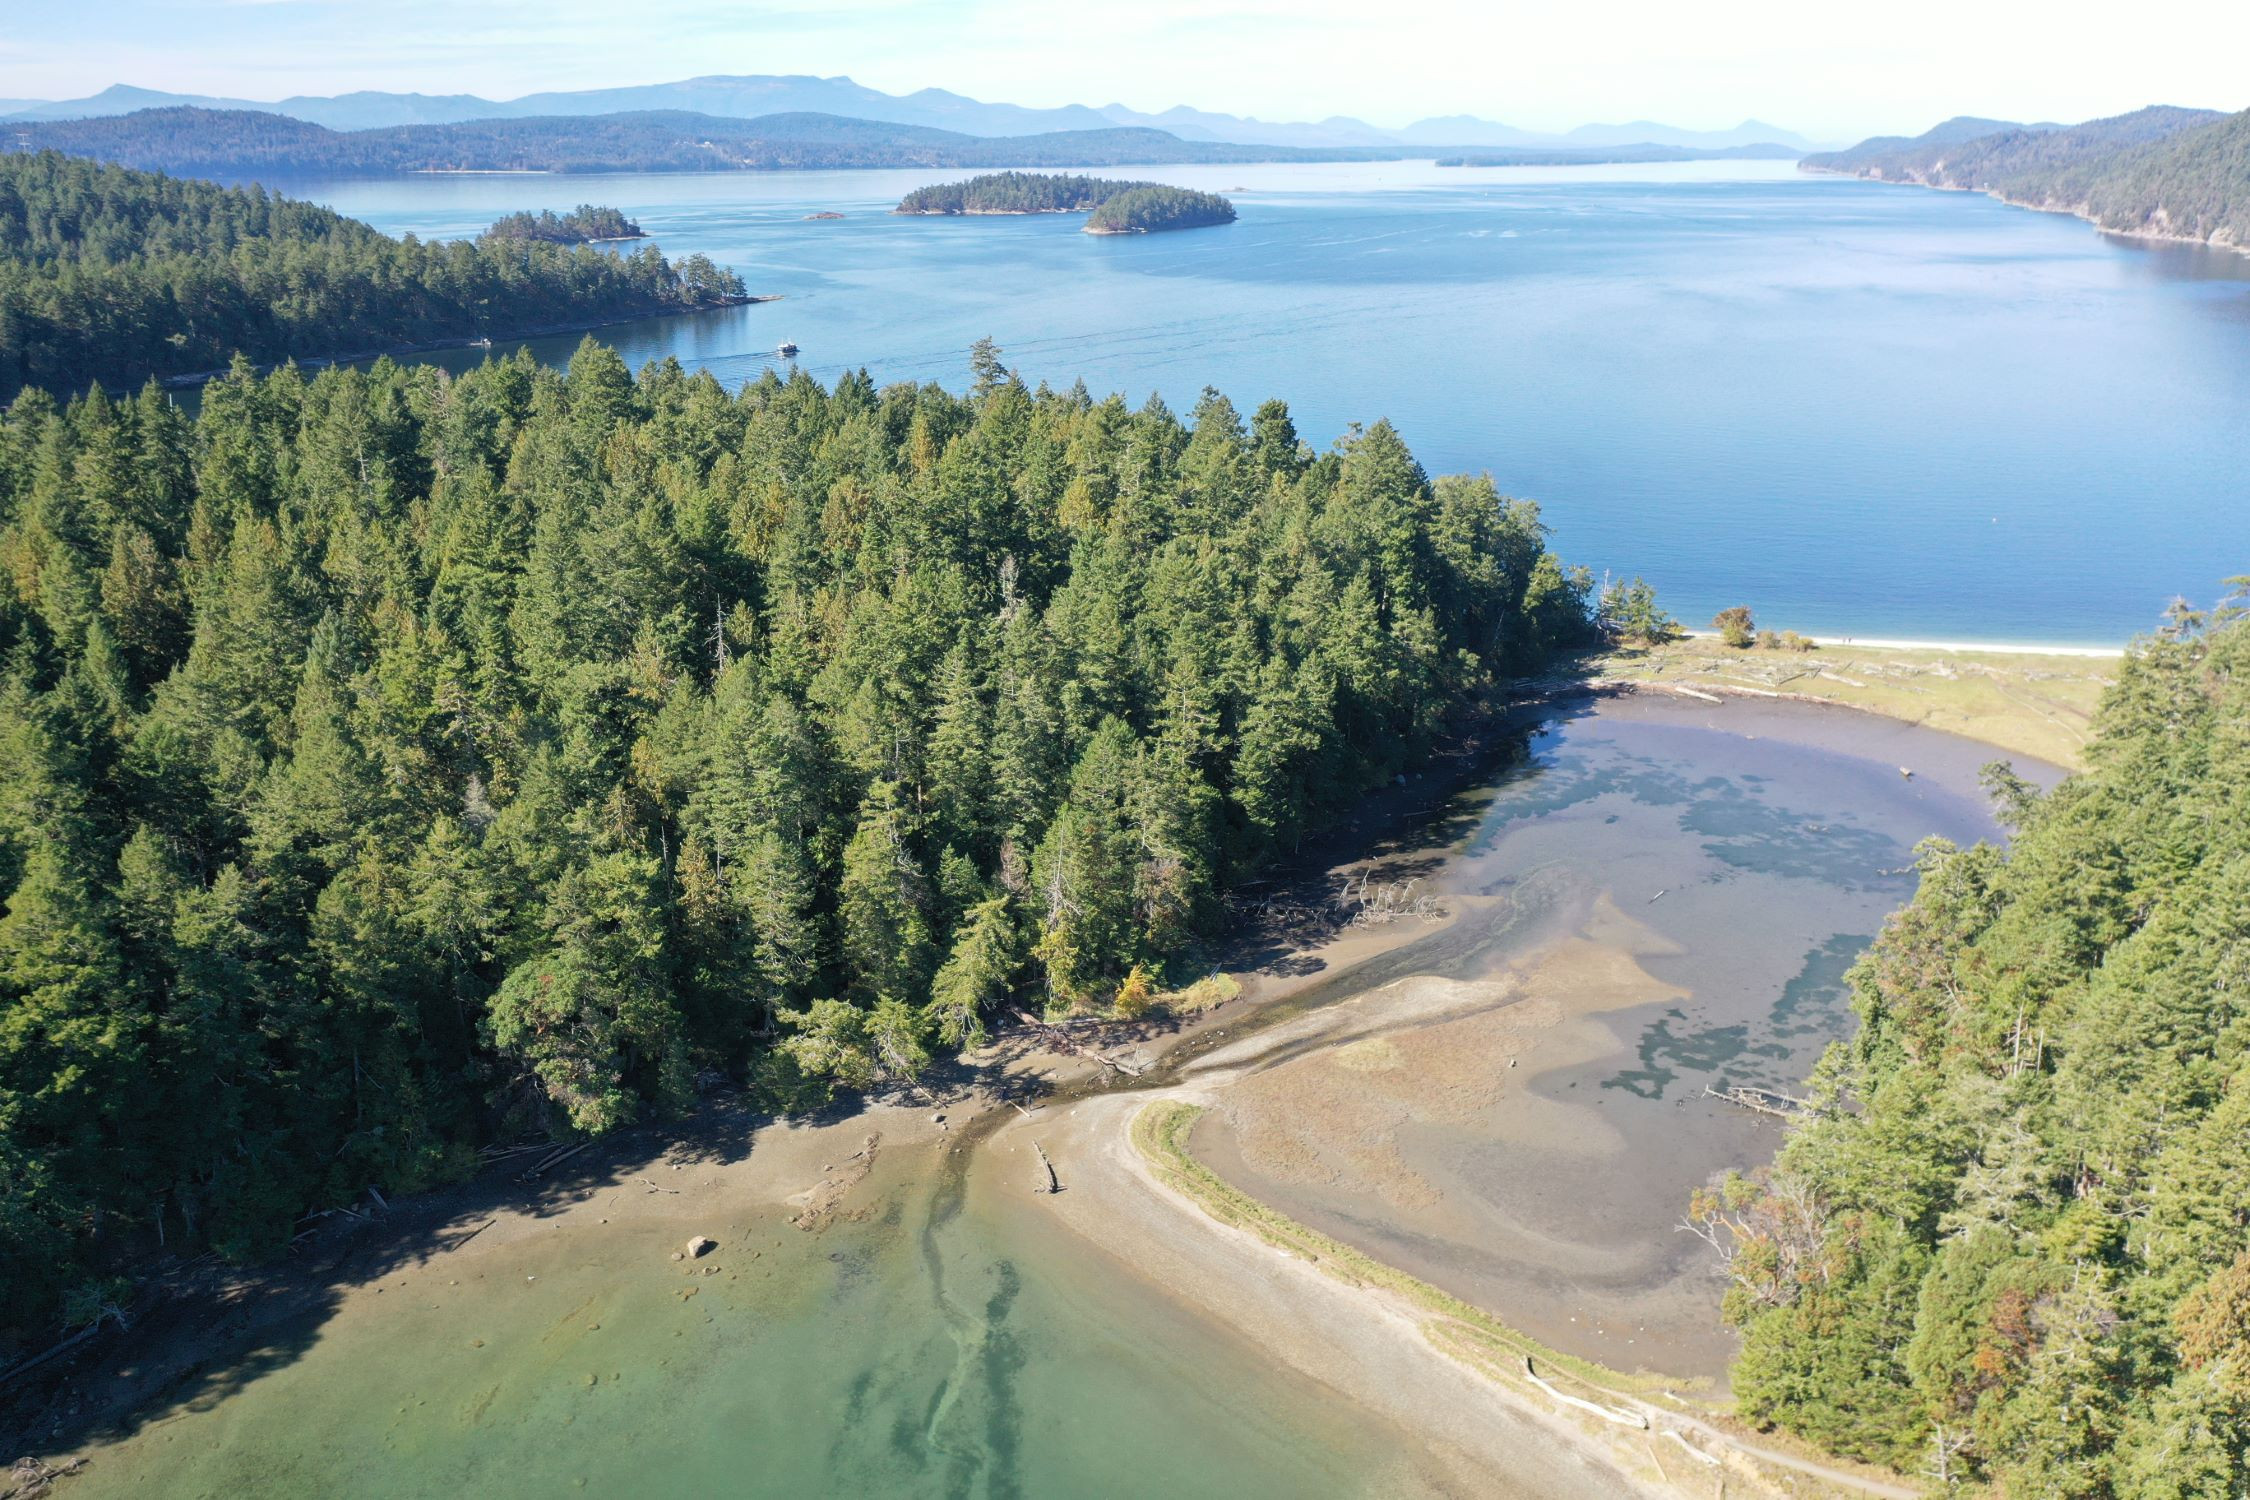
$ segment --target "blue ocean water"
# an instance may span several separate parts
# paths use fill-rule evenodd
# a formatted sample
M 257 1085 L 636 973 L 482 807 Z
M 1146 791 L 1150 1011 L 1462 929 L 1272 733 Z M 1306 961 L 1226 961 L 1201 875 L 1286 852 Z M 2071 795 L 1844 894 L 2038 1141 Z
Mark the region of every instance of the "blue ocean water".
M 2209 603 L 2226 575 L 2250 572 L 2250 255 L 2113 241 L 2080 222 L 1966 196 L 1799 174 L 1785 163 L 1709 163 L 1582 169 L 1442 169 L 1428 163 L 1138 168 L 1132 174 L 1232 193 L 1242 218 L 1227 228 L 1143 237 L 1085 237 L 1074 218 L 901 219 L 886 211 L 909 187 L 962 174 L 921 171 L 594 177 L 452 176 L 290 185 L 392 233 L 469 235 L 506 210 L 606 202 L 635 215 L 668 253 L 708 253 L 781 302 L 603 331 L 633 363 L 670 354 L 733 383 L 757 377 L 786 337 L 817 377 L 863 366 L 877 378 L 966 382 L 968 345 L 990 334 L 1029 381 L 1164 398 L 1183 413 L 1209 384 L 1243 408 L 1282 396 L 1307 439 L 1324 446 L 1354 423 L 1390 418 L 1433 472 L 1489 471 L 1506 491 L 1539 500 L 1565 554 L 1601 573 L 1647 576 L 1690 624 L 1743 602 L 1768 626 L 1870 637 L 2114 645 L 2155 625 L 2173 596 Z M 561 360 L 575 338 L 534 345 Z

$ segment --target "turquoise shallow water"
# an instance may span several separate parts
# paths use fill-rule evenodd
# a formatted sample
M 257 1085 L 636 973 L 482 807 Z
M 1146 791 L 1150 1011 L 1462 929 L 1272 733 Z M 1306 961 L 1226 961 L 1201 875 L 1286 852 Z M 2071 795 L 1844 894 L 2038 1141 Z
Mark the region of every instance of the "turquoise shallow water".
M 903 1500 L 1169 1494 L 1245 1500 L 1417 1493 L 1395 1438 L 1310 1381 L 1271 1369 L 1242 1343 L 1206 1326 L 1046 1219 L 1035 1198 L 941 1173 L 926 1150 L 904 1154 L 878 1174 L 866 1212 L 806 1235 L 774 1211 L 711 1226 L 723 1236 L 708 1278 L 671 1262 L 680 1227 L 665 1221 L 603 1227 L 576 1213 L 550 1252 L 534 1242 L 443 1260 L 436 1276 L 386 1278 L 384 1299 L 361 1298 L 326 1321 L 299 1352 L 219 1398 L 147 1413 L 126 1442 L 100 1452 L 69 1494 L 200 1500 L 348 1494 L 373 1500 L 427 1496 L 878 1496 Z
M 1224 229 L 1145 237 L 1089 238 L 1073 218 L 925 220 L 885 212 L 908 187 L 958 174 L 891 172 L 599 177 L 478 176 L 291 185 L 391 232 L 467 235 L 506 210 L 610 202 L 639 218 L 667 252 L 704 251 L 785 302 L 606 331 L 634 362 L 669 354 L 736 382 L 756 377 L 788 337 L 811 373 L 966 381 L 966 347 L 989 333 L 1029 378 L 1189 407 L 1207 383 L 1247 405 L 1270 395 L 1289 399 L 1307 438 L 1324 445 L 1353 421 L 1390 417 L 1433 470 L 1490 470 L 1506 489 L 1542 500 L 1564 550 L 1598 570 L 1647 574 L 1684 619 L 1746 601 L 1774 626 L 1865 636 L 2114 644 L 2152 626 L 2175 593 L 2206 601 L 2250 561 L 2250 256 L 2117 243 L 2079 222 L 1970 197 L 1800 174 L 1775 162 L 1482 171 L 1387 164 L 1138 169 L 1139 174 L 1236 193 L 1242 221 Z M 574 338 L 537 346 L 560 360 Z

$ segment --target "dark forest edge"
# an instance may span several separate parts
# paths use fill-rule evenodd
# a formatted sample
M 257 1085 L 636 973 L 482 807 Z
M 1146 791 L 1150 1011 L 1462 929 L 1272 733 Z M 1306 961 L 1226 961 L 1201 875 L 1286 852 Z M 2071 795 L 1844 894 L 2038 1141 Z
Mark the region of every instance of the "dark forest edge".
M 2097 1500 L 2185 1500 L 2250 1490 L 2250 818 L 2250 580 L 2234 580 L 2235 596 L 2207 616 L 2179 610 L 2171 628 L 2135 649 L 2101 707 L 2087 770 L 2044 796 L 1999 766 L 1986 776 L 2015 835 L 2008 849 L 1929 842 L 1919 852 L 1921 887 L 1850 975 L 1859 1035 L 1829 1049 L 1774 1165 L 1698 1196 L 1691 1217 L 1728 1265 L 1727 1313 L 1746 1336 L 1731 1381 L 1745 1416 L 1954 1488 Z
M 1007 1008 L 1113 1014 L 1205 969 L 1230 890 L 1425 755 L 1458 716 L 1590 631 L 1589 580 L 1548 552 L 1536 509 L 1475 478 L 1428 479 L 1387 424 L 1312 453 L 1275 401 L 1246 422 L 1215 392 L 1184 423 L 1163 407 L 1025 387 L 982 349 L 972 392 L 768 375 L 736 394 L 667 361 L 636 377 L 590 341 L 563 374 L 521 355 L 454 378 L 432 367 L 237 372 L 209 387 L 193 421 L 150 386 L 135 398 L 19 396 L 0 432 L 0 1071 L 0 1326 L 89 1316 L 118 1291 L 110 1279 L 160 1244 L 264 1254 L 310 1209 L 461 1177 L 490 1138 L 595 1133 L 684 1107 L 703 1079 L 734 1076 L 778 1108 L 910 1078 L 940 1052 L 974 1045 Z
M 470 241 L 396 240 L 332 211 L 256 189 L 228 188 L 43 153 L 0 156 L 0 399 L 32 385 L 77 392 L 96 382 L 127 392 L 144 381 L 225 369 L 238 355 L 258 364 L 517 335 L 747 301 L 740 278 L 699 255 L 669 261 L 652 246 L 630 254 L 502 236 Z

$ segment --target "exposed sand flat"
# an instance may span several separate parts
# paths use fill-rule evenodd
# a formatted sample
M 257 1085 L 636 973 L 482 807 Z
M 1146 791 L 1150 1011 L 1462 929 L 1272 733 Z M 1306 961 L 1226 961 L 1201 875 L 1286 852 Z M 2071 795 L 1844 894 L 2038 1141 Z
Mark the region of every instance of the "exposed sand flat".
M 1946 731 L 1990 747 L 2065 767 L 2079 765 L 2101 695 L 2116 677 L 2121 650 L 2107 647 L 2047 647 L 1818 637 L 1819 650 L 1807 651 L 1726 648 L 1714 635 L 1699 633 L 1656 649 L 1611 651 L 1590 662 L 1600 682 L 1644 684 L 1689 694 L 1780 698 L 1856 708 L 1904 722 Z
M 1391 1493 L 1428 1493 L 1513 1499 L 1676 1494 L 1646 1461 L 1634 1462 L 1629 1448 L 1435 1350 L 1423 1330 L 1424 1319 L 1397 1300 L 1337 1281 L 1313 1266 L 1213 1220 L 1154 1181 L 1129 1139 L 1130 1120 L 1153 1096 L 1136 1093 L 1096 1097 L 1065 1108 L 1060 1119 L 1005 1126 L 995 1145 L 1040 1135 L 1065 1169 L 1068 1191 L 1044 1200 L 1086 1243 L 1118 1255 L 1121 1272 L 1148 1278 L 1210 1319 L 1237 1329 L 1269 1355 L 1330 1386 L 1409 1437 Z M 1175 1091 L 1193 1097 L 1210 1087 L 1207 1082 Z

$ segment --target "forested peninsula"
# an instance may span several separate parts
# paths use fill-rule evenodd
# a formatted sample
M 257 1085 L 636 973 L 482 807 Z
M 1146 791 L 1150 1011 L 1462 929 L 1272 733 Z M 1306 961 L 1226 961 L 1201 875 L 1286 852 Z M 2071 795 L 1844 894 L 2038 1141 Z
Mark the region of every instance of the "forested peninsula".
M 1984 120 L 1948 121 L 1919 138 L 1875 138 L 1846 151 L 1808 156 L 1803 168 L 1942 188 L 1981 191 L 2015 205 L 2077 215 L 2114 234 L 2201 243 L 2250 253 L 2250 110 L 2228 116 L 2208 110 L 2155 107 L 2075 126 L 2015 126 Z
M 233 373 L 209 386 L 193 421 L 151 387 L 125 401 L 24 392 L 0 429 L 0 1177 L 0 1327 L 99 1304 L 109 1277 L 160 1243 L 251 1256 L 283 1244 L 306 1211 L 464 1175 L 494 1137 L 592 1134 L 683 1107 L 705 1079 L 736 1078 L 781 1107 L 913 1074 L 1013 1011 L 1125 1013 L 1205 971 L 1227 891 L 1360 806 L 1493 690 L 1589 633 L 1588 578 L 1547 551 L 1537 511 L 1478 478 L 1428 479 L 1387 423 L 1314 454 L 1276 401 L 1248 419 L 1212 392 L 1190 414 L 1022 385 L 984 348 L 973 391 L 766 375 L 737 393 L 667 361 L 636 376 L 590 340 L 562 373 L 522 355 L 456 377 L 430 366 Z
M 2000 769 L 1986 773 L 2015 832 L 2010 848 L 1923 846 L 1920 889 L 1850 976 L 1859 1035 L 1829 1050 L 1775 1164 L 1697 1200 L 1693 1218 L 1728 1258 L 1727 1311 L 1746 1336 L 1732 1379 L 1744 1415 L 1950 1486 L 1989 1483 L 2006 1495 L 2161 1500 L 2240 1495 L 2250 1486 L 2250 817 L 2250 580 L 2236 580 L 2237 596 L 2210 616 L 2179 612 L 2171 627 L 2133 653 L 2100 712 L 2087 770 L 2044 796 Z
M 511 213 L 494 222 L 484 233 L 486 239 L 536 240 L 548 243 L 571 245 L 645 238 L 643 227 L 613 207 L 582 205 L 559 215 L 551 210 Z
M 236 354 L 264 363 L 592 325 L 617 319 L 725 305 L 745 296 L 739 278 L 699 255 L 670 262 L 652 247 L 630 255 L 503 236 L 478 242 L 394 240 L 357 221 L 256 188 L 235 189 L 43 153 L 0 156 L 0 399 L 30 384 L 77 392 L 96 381 L 127 392 L 144 380 L 224 369 Z

